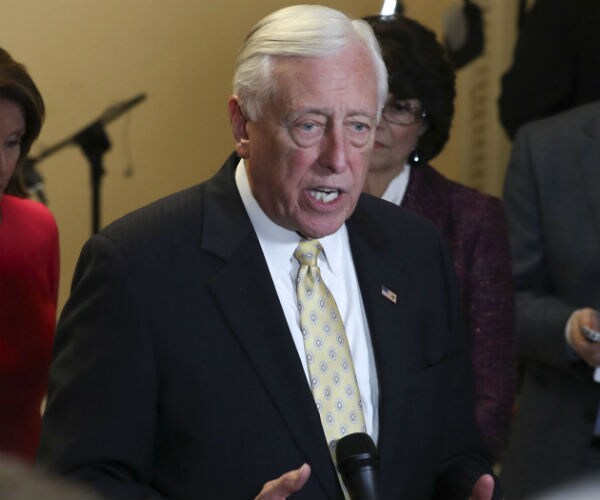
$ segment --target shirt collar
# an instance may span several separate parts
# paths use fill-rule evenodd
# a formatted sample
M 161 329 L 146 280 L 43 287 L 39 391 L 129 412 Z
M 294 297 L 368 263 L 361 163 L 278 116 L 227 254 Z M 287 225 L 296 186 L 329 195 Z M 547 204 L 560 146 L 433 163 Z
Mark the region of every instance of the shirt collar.
M 402 203 L 407 187 L 409 181 L 411 166 L 407 162 L 404 167 L 398 175 L 391 180 L 381 197 L 382 199 L 399 205 Z
M 290 261 L 297 263 L 293 257 L 293 253 L 301 238 L 299 234 L 276 224 L 267 216 L 253 196 L 247 174 L 245 162 L 242 158 L 236 167 L 235 180 L 243 204 L 258 238 L 266 258 L 274 267 L 283 271 L 289 269 Z M 342 276 L 342 269 L 344 245 L 348 245 L 348 237 L 346 225 L 344 224 L 334 233 L 319 239 L 324 251 L 319 255 L 319 266 L 325 264 L 335 276 Z

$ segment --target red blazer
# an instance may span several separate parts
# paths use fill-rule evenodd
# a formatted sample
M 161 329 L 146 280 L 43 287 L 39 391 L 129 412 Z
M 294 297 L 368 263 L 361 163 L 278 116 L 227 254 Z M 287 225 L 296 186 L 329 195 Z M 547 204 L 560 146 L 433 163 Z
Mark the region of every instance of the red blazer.
M 449 244 L 460 288 L 467 332 L 472 350 L 476 390 L 476 417 L 490 451 L 496 460 L 507 441 L 511 415 L 516 389 L 514 334 L 514 302 L 508 233 L 500 200 L 447 179 L 428 164 L 411 169 L 408 186 L 401 206 L 426 217 L 438 227 Z

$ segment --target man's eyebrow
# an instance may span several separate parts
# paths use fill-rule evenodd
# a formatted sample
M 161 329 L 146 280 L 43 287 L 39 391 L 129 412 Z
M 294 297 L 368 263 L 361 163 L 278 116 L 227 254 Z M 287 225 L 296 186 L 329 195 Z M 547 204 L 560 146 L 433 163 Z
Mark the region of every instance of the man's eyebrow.
M 299 116 L 303 114 L 308 114 L 306 113 L 313 114 L 326 115 L 330 114 L 330 110 L 322 108 L 314 107 L 303 107 L 294 110 L 291 112 L 291 116 Z
M 293 119 L 303 115 L 304 114 L 315 114 L 323 116 L 329 116 L 332 114 L 332 110 L 326 108 L 307 107 L 298 109 L 292 111 L 289 116 Z M 377 114 L 372 114 L 367 111 L 358 109 L 356 110 L 351 110 L 344 115 L 347 117 L 365 117 L 371 119 L 375 119 Z
M 352 118 L 364 118 L 375 121 L 377 117 L 377 115 L 376 114 L 372 114 L 368 112 L 360 110 L 355 110 L 357 111 L 352 111 L 347 114 L 346 116 Z

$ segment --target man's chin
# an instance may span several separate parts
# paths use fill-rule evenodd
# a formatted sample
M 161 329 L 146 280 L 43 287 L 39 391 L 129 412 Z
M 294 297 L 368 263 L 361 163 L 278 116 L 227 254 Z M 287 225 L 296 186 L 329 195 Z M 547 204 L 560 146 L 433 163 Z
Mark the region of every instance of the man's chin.
M 302 224 L 299 225 L 296 231 L 303 236 L 309 239 L 318 239 L 335 233 L 345 222 L 345 218 L 339 217 L 333 219 L 328 217 L 327 220 L 323 220 L 313 221 Z

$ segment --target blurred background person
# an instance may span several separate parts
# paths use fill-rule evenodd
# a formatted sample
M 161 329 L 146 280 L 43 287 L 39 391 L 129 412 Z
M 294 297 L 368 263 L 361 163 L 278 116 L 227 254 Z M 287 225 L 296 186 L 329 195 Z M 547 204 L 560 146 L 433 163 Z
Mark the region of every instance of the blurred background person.
M 600 330 L 600 323 L 595 312 L 600 309 L 600 194 L 600 102 L 596 102 L 526 125 L 517 133 L 505 180 L 504 201 L 512 249 L 516 293 L 517 345 L 519 354 L 527 357 L 526 371 L 508 447 L 502 469 L 506 498 L 530 498 L 560 482 L 600 472 L 600 427 L 599 423 L 600 385 L 596 369 L 600 364 L 600 342 L 591 342 L 584 335 L 584 327 Z
M 370 22 L 380 43 L 389 75 L 390 94 L 377 130 L 365 191 L 426 217 L 437 226 L 449 244 L 461 291 L 465 322 L 472 352 L 476 389 L 476 417 L 492 458 L 498 460 L 507 438 L 515 393 L 514 328 L 514 307 L 508 236 L 500 200 L 447 179 L 427 163 L 443 149 L 448 137 L 454 110 L 455 72 L 435 34 L 416 21 L 402 16 L 370 16 L 365 19 Z
M 80 484 L 69 481 L 63 478 L 56 477 L 40 469 L 33 469 L 19 460 L 0 454 L 0 499 L 10 500 L 102 500 L 101 496 Z
M 511 140 L 519 127 L 530 121 L 547 117 L 579 105 L 600 99 L 600 2 L 596 0 L 536 0 L 530 11 L 523 9 L 519 24 L 519 32 L 511 67 L 502 77 L 499 101 L 499 113 L 501 122 Z
M 28 193 L 23 185 L 21 169 L 32 144 L 39 134 L 44 116 L 44 105 L 41 95 L 24 66 L 14 61 L 8 53 L 0 48 L 0 450 L 29 462 L 33 461 L 38 445 L 41 423 L 41 404 L 45 394 L 53 340 L 57 302 L 59 263 L 58 235 L 56 223 L 48 208 L 39 202 L 27 199 Z

